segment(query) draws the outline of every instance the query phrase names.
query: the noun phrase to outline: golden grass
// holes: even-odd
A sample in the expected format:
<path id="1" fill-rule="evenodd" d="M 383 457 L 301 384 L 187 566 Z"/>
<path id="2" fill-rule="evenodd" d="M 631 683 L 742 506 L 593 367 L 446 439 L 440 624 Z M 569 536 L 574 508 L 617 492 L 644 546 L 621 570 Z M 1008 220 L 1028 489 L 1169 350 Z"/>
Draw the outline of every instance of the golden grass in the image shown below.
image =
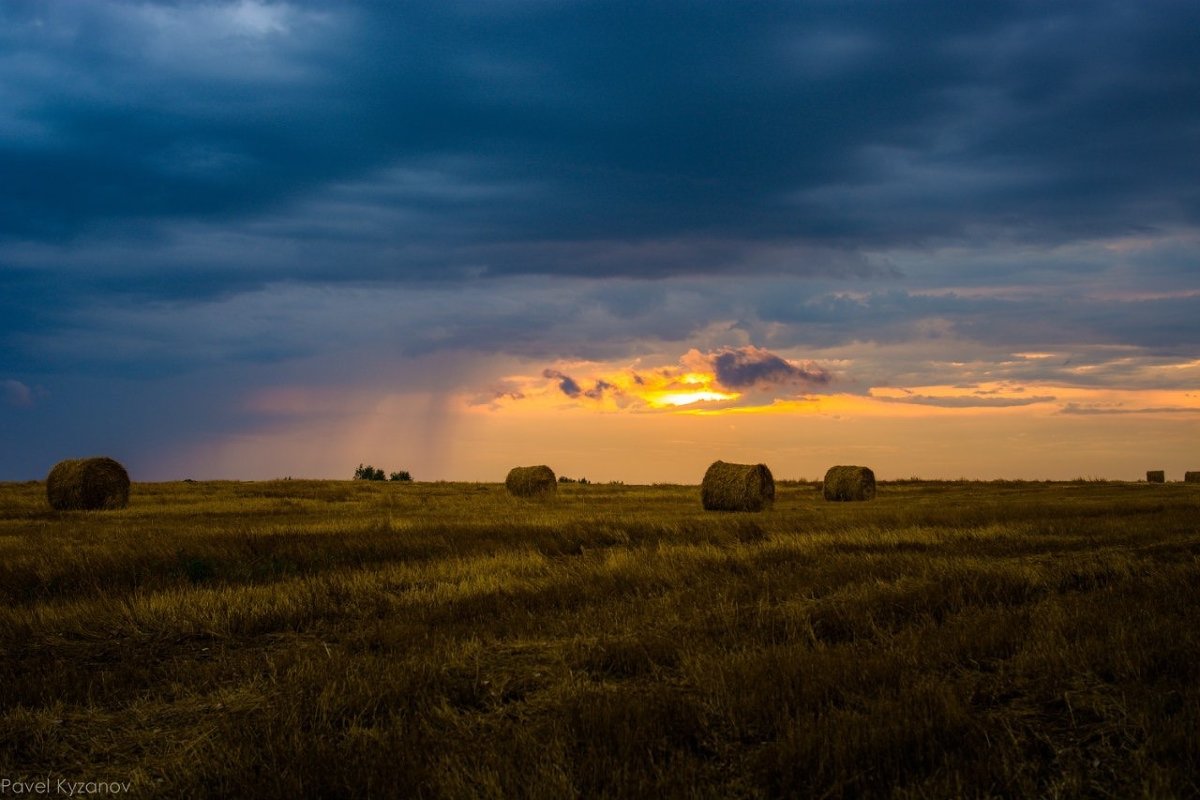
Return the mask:
<path id="1" fill-rule="evenodd" d="M 693 487 L 562 486 L 555 504 L 522 503 L 498 485 L 280 481 L 260 483 L 138 484 L 127 509 L 103 513 L 47 511 L 40 484 L 0 484 L 0 774 L 128 781 L 147 796 L 576 797 L 948 796 L 1177 797 L 1200 793 L 1194 733 L 1200 723 L 1200 488 L 1180 482 L 1149 493 L 1135 484 L 883 483 L 874 504 L 827 504 L 808 486 L 780 488 L 773 511 L 752 517 L 704 514 Z"/>

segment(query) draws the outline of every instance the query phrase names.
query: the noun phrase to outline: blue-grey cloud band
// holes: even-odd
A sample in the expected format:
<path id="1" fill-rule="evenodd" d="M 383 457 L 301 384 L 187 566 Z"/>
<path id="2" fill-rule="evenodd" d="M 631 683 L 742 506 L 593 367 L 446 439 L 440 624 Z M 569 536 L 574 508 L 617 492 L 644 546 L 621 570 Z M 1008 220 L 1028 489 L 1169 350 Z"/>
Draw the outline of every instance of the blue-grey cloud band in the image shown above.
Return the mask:
<path id="1" fill-rule="evenodd" d="M 318 281 L 335 273 L 382 279 L 532 272 L 664 275 L 747 267 L 755 244 L 804 243 L 850 250 L 1007 236 L 1054 242 L 1196 221 L 1200 164 L 1193 134 L 1200 119 L 1199 8 L 1187 2 L 943 4 L 698 4 L 657 1 L 616 9 L 602 3 L 272 4 L 6 4 L 0 26 L 3 50 L 0 170 L 6 177 L 0 234 L 22 241 L 116 241 L 148 246 L 147 263 L 185 271 L 236 259 L 275 275 L 255 254 L 264 242 L 317 251 L 307 268 Z M 250 242 L 210 235 L 190 245 L 187 261 L 164 264 L 152 245 L 182 219 L 233 227 Z M 718 244 L 705 260 L 688 244 L 708 240 Z M 645 242 L 672 243 L 655 254 L 636 249 Z M 805 272 L 804 264 L 774 264 L 769 268 Z M 376 257 L 358 259 L 365 241 Z"/>

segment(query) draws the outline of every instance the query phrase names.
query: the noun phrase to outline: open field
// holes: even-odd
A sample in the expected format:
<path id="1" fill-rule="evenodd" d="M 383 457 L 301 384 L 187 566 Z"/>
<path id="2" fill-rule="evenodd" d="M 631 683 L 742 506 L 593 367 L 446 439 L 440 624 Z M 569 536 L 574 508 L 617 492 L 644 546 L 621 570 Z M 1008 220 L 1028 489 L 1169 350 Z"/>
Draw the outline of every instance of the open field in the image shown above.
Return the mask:
<path id="1" fill-rule="evenodd" d="M 282 481 L 258 483 L 134 484 L 128 510 L 53 513 L 39 484 L 0 484 L 0 777 L 132 782 L 134 794 L 170 797 L 948 797 L 1200 797 L 1200 484 L 884 482 L 872 503 L 828 504 L 807 484 L 780 484 L 775 509 L 759 514 L 705 513 L 695 486 L 564 485 L 550 502 L 514 501 L 498 485 Z"/>

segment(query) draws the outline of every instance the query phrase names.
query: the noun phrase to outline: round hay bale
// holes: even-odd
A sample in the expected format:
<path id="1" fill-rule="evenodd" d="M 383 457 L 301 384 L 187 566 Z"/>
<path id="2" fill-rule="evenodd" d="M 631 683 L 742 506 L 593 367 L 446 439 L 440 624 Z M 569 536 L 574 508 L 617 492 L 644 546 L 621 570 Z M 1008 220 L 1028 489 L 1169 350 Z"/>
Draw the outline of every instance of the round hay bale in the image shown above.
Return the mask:
<path id="1" fill-rule="evenodd" d="M 46 485 L 48 502 L 55 510 L 91 510 L 124 508 L 128 505 L 130 482 L 127 471 L 119 462 L 106 456 L 81 459 L 64 460 L 55 465 L 48 475 Z"/>
<path id="2" fill-rule="evenodd" d="M 1148 483 L 1165 483 L 1165 471 L 1161 470 L 1152 470 L 1146 472 L 1146 479 Z"/>
<path id="3" fill-rule="evenodd" d="M 528 467 L 515 467 L 510 470 L 505 481 L 506 488 L 510 495 L 518 497 L 539 497 L 556 494 L 557 489 L 557 480 L 554 472 L 546 464 Z"/>
<path id="4" fill-rule="evenodd" d="M 1200 483 L 1200 471 L 1187 471 L 1184 475 L 1184 482 L 1193 483 Z"/>
<path id="5" fill-rule="evenodd" d="M 828 501 L 864 501 L 874 499 L 876 492 L 876 483 L 873 471 L 868 467 L 840 465 L 832 467 L 827 471 L 822 486 L 823 498 Z"/>
<path id="6" fill-rule="evenodd" d="M 701 486 L 702 505 L 705 510 L 759 512 L 772 506 L 775 496 L 775 484 L 770 470 L 763 464 L 747 465 L 716 461 L 706 471 Z"/>

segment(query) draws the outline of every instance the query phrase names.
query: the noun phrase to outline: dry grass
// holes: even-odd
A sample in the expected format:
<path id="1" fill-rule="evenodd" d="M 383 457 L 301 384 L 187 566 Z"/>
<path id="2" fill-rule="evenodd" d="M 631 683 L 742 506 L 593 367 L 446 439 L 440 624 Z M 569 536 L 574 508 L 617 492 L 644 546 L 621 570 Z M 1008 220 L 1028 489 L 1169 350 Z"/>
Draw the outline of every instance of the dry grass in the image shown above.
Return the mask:
<path id="1" fill-rule="evenodd" d="M 751 518 L 703 513 L 693 487 L 563 486 L 556 504 L 524 504 L 496 485 L 281 481 L 269 483 L 139 484 L 128 509 L 103 513 L 47 511 L 39 483 L 0 486 L 0 775 L 131 781 L 143 796 L 510 797 L 1183 797 L 1200 795 L 1195 731 L 1200 729 L 1200 488 L 1178 482 L 1151 494 L 1131 483 L 882 484 L 874 504 L 826 504 L 808 485 L 781 489 L 771 512 Z"/>

